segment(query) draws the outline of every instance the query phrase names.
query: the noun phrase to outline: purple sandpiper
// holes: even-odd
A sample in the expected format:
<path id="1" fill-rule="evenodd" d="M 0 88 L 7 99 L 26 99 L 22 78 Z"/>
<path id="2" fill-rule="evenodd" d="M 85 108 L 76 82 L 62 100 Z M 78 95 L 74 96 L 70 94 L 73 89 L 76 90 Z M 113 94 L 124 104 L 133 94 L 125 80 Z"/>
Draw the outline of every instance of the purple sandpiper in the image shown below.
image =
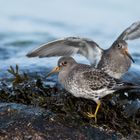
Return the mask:
<path id="1" fill-rule="evenodd" d="M 88 113 L 87 115 L 92 118 L 93 117 L 95 118 L 95 122 L 97 122 L 97 118 L 96 118 L 98 110 L 101 104 L 100 99 L 101 98 L 116 91 L 124 89 L 131 89 L 140 88 L 139 86 L 129 83 L 120 81 L 119 79 L 116 79 L 110 76 L 102 70 L 100 69 L 94 68 L 89 65 L 82 64 L 78 63 L 71 57 L 67 57 L 69 56 L 65 57 L 61 57 L 58 61 L 58 66 L 51 71 L 47 76 L 47 77 L 51 75 L 52 73 L 59 72 L 59 73 L 58 77 L 59 81 L 66 90 L 76 97 L 80 97 L 93 100 L 94 101 L 97 103 L 97 107 L 96 108 L 95 113 Z"/>

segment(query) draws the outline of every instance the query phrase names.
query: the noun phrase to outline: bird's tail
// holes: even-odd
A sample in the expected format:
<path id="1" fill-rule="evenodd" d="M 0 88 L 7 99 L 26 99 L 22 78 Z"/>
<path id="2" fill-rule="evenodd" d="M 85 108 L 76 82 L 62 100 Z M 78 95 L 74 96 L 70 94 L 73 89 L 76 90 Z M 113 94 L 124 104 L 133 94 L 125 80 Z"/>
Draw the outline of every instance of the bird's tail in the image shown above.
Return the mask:
<path id="1" fill-rule="evenodd" d="M 127 90 L 136 89 L 140 90 L 140 85 L 138 85 L 131 83 L 123 82 L 124 83 L 116 84 L 118 85 L 113 88 L 115 90 Z"/>

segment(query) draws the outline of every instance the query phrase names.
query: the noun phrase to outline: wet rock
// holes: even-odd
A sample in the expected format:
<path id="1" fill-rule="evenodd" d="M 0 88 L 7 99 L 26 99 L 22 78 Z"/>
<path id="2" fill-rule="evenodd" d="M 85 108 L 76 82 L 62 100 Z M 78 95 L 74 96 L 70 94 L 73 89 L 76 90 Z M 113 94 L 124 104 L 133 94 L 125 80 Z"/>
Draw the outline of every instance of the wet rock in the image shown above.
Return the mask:
<path id="1" fill-rule="evenodd" d="M 0 102 L 4 102 L 0 104 L 0 139 L 31 139 L 51 140 L 60 139 L 67 139 L 71 140 L 75 139 L 80 140 L 102 140 L 106 139 L 115 140 L 121 139 L 140 140 L 140 113 L 139 104 L 137 104 L 138 99 L 140 96 L 139 91 L 120 91 L 111 95 L 109 95 L 102 99 L 102 105 L 98 112 L 97 119 L 97 125 L 94 120 L 89 118 L 84 114 L 87 112 L 94 112 L 97 104 L 92 101 L 81 98 L 77 98 L 73 96 L 62 88 L 54 77 L 46 80 L 45 78 L 37 74 L 33 75 L 28 75 L 28 79 L 24 78 L 25 73 L 20 73 L 15 71 L 11 69 L 15 77 L 11 79 L 4 79 L 0 84 Z M 20 79 L 15 82 L 13 81 L 20 77 Z"/>
<path id="2" fill-rule="evenodd" d="M 53 140 L 57 139 L 82 140 L 96 140 L 113 139 L 117 139 L 117 137 L 114 133 L 106 132 L 98 128 L 89 126 L 74 126 L 66 124 L 64 124 L 58 121 L 57 122 L 53 116 L 54 115 L 49 114 L 49 111 L 46 110 L 38 107 L 28 106 L 19 104 L 11 103 L 0 103 L 0 139 L 3 140 Z"/>

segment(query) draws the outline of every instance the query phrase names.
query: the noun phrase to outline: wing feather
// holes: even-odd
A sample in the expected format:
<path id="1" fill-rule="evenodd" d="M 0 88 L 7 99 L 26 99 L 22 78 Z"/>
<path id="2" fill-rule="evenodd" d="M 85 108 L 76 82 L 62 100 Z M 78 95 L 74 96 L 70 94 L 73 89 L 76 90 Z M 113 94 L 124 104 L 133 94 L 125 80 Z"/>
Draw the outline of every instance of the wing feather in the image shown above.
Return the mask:
<path id="1" fill-rule="evenodd" d="M 80 54 L 84 56 L 89 60 L 91 64 L 97 64 L 100 59 L 102 55 L 103 50 L 100 48 L 98 44 L 91 40 L 85 38 L 73 37 L 68 37 L 66 38 L 65 38 L 53 41 L 43 45 L 36 49 L 32 51 L 27 54 L 28 57 L 44 57 L 61 56 L 67 56 L 76 54 Z"/>
<path id="2" fill-rule="evenodd" d="M 140 37 L 140 21 L 134 23 L 133 24 L 123 31 L 119 37 L 118 36 L 117 40 L 132 40 L 136 39 Z"/>
<path id="3" fill-rule="evenodd" d="M 84 78 L 84 82 L 87 86 L 88 84 L 92 90 L 98 90 L 106 88 L 111 89 L 113 89 L 115 87 L 116 83 L 115 79 L 114 79 L 108 75 L 104 72 L 103 72 L 98 69 L 93 70 L 95 71 L 87 71 L 83 73 L 83 78 L 84 76 L 83 80 Z"/>

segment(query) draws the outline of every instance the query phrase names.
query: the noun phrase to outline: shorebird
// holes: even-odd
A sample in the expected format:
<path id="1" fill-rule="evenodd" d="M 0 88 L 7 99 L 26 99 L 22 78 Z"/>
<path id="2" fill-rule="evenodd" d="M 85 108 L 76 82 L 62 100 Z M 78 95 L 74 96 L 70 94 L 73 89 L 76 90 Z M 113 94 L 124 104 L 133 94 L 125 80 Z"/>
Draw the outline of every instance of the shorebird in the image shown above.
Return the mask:
<path id="1" fill-rule="evenodd" d="M 82 64 L 78 63 L 71 57 L 61 57 L 58 61 L 58 66 L 51 71 L 47 76 L 47 77 L 51 75 L 52 73 L 59 72 L 58 77 L 59 81 L 66 90 L 76 97 L 80 97 L 93 100 L 94 101 L 97 103 L 97 107 L 96 108 L 95 113 L 87 113 L 88 117 L 93 117 L 95 118 L 95 122 L 97 122 L 97 118 L 96 118 L 98 110 L 101 104 L 100 99 L 101 98 L 116 91 L 123 89 L 140 88 L 139 86 L 135 85 L 130 83 L 122 82 L 118 79 L 116 79 L 110 76 L 102 70 L 100 69 L 94 68 L 89 65 Z"/>
<path id="2" fill-rule="evenodd" d="M 129 55 L 126 41 L 128 40 L 132 40 L 136 39 L 140 37 L 140 21 L 133 23 L 131 26 L 124 30 L 116 40 L 111 46 L 111 47 L 105 50 L 104 50 L 95 42 L 89 39 L 76 37 L 69 37 L 53 41 L 43 45 L 27 54 L 28 57 L 43 57 L 62 56 L 69 56 L 75 54 L 80 54 L 84 56 L 90 61 L 91 65 L 99 69 L 103 70 L 111 76 L 115 78 L 119 79 L 127 72 L 131 65 L 131 61 L 135 62 L 134 61 L 130 54 Z"/>

